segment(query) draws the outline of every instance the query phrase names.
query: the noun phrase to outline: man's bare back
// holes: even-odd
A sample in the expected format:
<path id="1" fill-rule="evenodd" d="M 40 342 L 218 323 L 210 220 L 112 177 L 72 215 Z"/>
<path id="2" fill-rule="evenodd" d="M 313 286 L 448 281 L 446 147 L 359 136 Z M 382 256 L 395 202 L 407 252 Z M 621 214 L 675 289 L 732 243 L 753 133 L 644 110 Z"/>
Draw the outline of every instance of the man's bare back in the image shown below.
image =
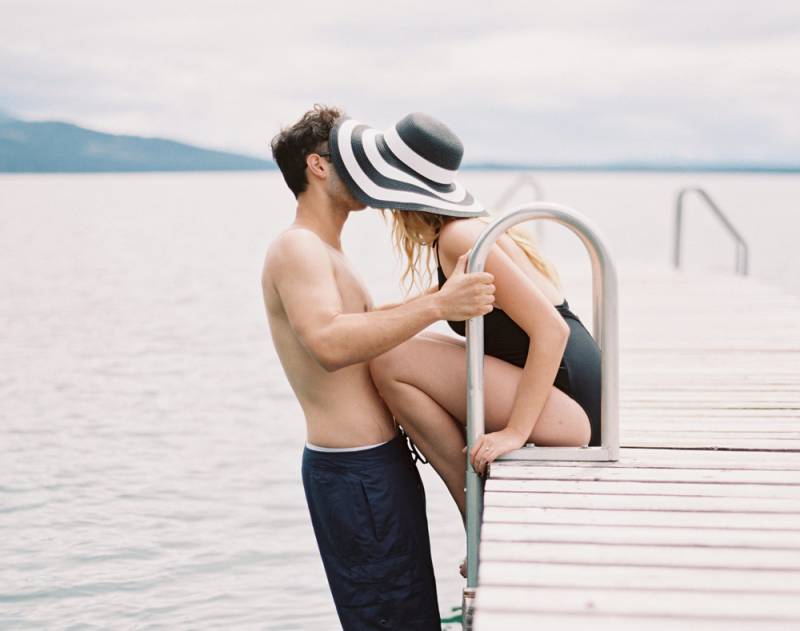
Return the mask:
<path id="1" fill-rule="evenodd" d="M 342 313 L 363 313 L 372 310 L 372 302 L 367 290 L 354 271 L 344 254 L 326 243 L 310 230 L 303 228 L 292 228 L 278 237 L 267 253 L 262 281 L 268 318 L 273 340 L 284 370 L 306 416 L 309 443 L 327 447 L 348 447 L 375 444 L 389 440 L 397 433 L 392 416 L 379 395 L 370 377 L 367 362 L 356 363 L 331 372 L 319 364 L 304 346 L 290 322 L 282 300 L 276 291 L 274 275 L 291 274 L 291 266 L 284 251 L 288 248 L 296 248 L 295 255 L 300 253 L 320 258 L 320 267 L 332 277 Z M 308 301 L 314 300 L 314 294 L 309 294 Z"/>

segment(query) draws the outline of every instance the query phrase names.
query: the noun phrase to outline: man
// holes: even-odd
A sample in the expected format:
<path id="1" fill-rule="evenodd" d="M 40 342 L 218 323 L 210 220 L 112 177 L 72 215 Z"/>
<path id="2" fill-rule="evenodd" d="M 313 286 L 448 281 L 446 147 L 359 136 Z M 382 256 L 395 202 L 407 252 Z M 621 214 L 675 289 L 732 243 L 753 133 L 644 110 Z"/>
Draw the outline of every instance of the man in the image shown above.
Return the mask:
<path id="1" fill-rule="evenodd" d="M 491 274 L 464 274 L 465 256 L 441 291 L 429 291 L 403 303 L 376 308 L 341 250 L 340 234 L 350 212 L 365 209 L 367 201 L 376 207 L 395 207 L 408 201 L 409 185 L 394 192 L 384 185 L 369 190 L 381 199 L 357 200 L 333 160 L 352 160 L 352 154 L 337 140 L 339 131 L 353 132 L 353 122 L 343 118 L 338 109 L 316 106 L 292 126 L 281 131 L 272 141 L 273 156 L 298 203 L 294 222 L 271 244 L 264 262 L 262 288 L 273 341 L 289 381 L 305 414 L 308 440 L 303 458 L 303 481 L 314 530 L 340 620 L 345 630 L 380 629 L 439 630 L 440 624 L 422 487 L 418 474 L 391 415 L 370 378 L 367 362 L 410 338 L 437 320 L 463 320 L 490 312 L 494 290 Z M 462 212 L 477 214 L 484 212 L 470 200 Z M 430 203 L 421 196 L 415 203 Z"/>

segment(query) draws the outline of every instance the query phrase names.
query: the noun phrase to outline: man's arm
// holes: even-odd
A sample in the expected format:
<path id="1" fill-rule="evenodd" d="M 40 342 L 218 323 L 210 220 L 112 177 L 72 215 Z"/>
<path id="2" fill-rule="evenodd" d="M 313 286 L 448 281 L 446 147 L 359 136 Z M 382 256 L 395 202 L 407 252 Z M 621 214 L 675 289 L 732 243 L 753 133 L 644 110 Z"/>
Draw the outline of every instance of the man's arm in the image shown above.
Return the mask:
<path id="1" fill-rule="evenodd" d="M 394 308 L 403 304 L 406 304 L 410 302 L 435 293 L 439 290 L 439 286 L 432 286 L 426 290 L 403 301 L 399 303 L 387 303 L 373 308 L 369 311 L 381 311 Z"/>
<path id="2" fill-rule="evenodd" d="M 344 313 L 328 250 L 321 240 L 310 231 L 301 229 L 285 232 L 271 254 L 269 264 L 271 281 L 265 276 L 264 282 L 271 282 L 280 297 L 290 323 L 298 338 L 309 353 L 325 370 L 332 371 L 369 360 L 391 349 L 440 319 L 462 320 L 491 312 L 494 290 L 491 273 L 463 274 L 466 258 L 459 261 L 460 273 L 454 273 L 441 290 L 392 308 L 362 313 Z"/>

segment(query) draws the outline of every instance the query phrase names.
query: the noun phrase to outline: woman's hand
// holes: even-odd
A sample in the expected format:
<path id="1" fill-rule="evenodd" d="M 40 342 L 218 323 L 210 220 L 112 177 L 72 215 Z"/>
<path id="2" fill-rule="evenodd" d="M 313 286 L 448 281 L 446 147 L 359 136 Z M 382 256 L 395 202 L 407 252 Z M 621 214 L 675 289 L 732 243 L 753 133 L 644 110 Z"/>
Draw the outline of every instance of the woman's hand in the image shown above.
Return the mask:
<path id="1" fill-rule="evenodd" d="M 488 465 L 500 456 L 520 448 L 525 445 L 527 437 L 523 437 L 511 429 L 507 428 L 500 431 L 484 434 L 477 440 L 470 453 L 470 460 L 475 471 L 480 474 L 485 474 Z"/>

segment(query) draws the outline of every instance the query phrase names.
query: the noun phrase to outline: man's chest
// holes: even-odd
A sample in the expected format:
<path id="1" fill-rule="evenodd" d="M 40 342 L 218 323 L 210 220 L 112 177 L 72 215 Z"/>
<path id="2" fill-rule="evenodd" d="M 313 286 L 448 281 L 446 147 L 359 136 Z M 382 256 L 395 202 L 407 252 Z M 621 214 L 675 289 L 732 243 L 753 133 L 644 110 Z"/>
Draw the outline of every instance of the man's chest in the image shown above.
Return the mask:
<path id="1" fill-rule="evenodd" d="M 334 262 L 334 273 L 337 285 L 341 298 L 344 311 L 348 313 L 369 311 L 372 307 L 372 301 L 366 286 L 361 278 L 344 257 L 338 258 Z"/>

